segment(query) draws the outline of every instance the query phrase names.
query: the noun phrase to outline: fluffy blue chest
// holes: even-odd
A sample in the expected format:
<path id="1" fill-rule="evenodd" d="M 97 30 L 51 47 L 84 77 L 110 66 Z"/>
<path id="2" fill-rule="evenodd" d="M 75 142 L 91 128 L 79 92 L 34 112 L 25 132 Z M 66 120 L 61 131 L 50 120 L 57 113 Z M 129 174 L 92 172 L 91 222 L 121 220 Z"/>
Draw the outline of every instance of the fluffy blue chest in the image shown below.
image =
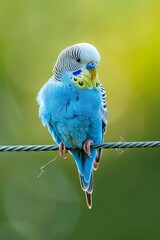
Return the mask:
<path id="1" fill-rule="evenodd" d="M 68 87 L 55 87 L 51 89 L 46 95 L 44 103 L 45 105 L 44 107 L 46 112 L 49 117 L 50 124 L 52 127 L 51 133 L 53 137 L 57 144 L 61 141 L 65 143 L 67 147 L 82 147 L 83 142 L 87 139 L 91 139 L 95 142 L 100 142 L 102 137 L 101 136 L 101 100 L 100 91 L 93 89 L 92 90 L 86 89 L 80 89 Z"/>
<path id="2" fill-rule="evenodd" d="M 72 87 L 55 87 L 51 89 L 50 88 L 50 92 L 46 93 L 46 100 L 48 101 L 45 101 L 46 107 L 52 114 L 52 119 L 56 121 L 62 121 L 65 119 L 74 118 L 75 114 L 79 117 L 86 118 L 87 116 L 96 115 L 100 109 L 101 107 L 101 100 L 100 91 L 92 89 L 93 90 L 85 89 L 80 89 Z"/>

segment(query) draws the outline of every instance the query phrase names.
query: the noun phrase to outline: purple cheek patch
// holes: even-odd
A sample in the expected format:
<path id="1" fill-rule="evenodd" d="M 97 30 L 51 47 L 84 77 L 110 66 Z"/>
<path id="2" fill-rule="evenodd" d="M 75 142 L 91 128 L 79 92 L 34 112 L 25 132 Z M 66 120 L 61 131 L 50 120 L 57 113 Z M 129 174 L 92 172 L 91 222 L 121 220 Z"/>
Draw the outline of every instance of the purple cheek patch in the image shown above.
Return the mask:
<path id="1" fill-rule="evenodd" d="M 79 75 L 82 71 L 83 70 L 78 70 L 74 72 L 73 73 L 74 76 Z"/>

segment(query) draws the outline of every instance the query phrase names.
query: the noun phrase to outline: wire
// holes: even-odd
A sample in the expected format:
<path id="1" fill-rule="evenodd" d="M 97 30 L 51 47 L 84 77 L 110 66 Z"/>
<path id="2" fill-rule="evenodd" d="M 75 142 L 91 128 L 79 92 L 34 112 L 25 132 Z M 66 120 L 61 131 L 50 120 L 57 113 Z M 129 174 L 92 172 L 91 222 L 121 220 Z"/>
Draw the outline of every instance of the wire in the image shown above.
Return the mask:
<path id="1" fill-rule="evenodd" d="M 147 141 L 143 142 L 111 142 L 98 144 L 94 144 L 90 147 L 95 148 L 103 148 L 105 149 L 114 148 L 118 149 L 123 148 L 155 148 L 160 147 L 160 141 Z M 13 146 L 0 146 L 0 152 L 4 152 L 21 151 L 55 151 L 59 149 L 60 148 L 56 145 L 20 145 L 17 145 Z"/>

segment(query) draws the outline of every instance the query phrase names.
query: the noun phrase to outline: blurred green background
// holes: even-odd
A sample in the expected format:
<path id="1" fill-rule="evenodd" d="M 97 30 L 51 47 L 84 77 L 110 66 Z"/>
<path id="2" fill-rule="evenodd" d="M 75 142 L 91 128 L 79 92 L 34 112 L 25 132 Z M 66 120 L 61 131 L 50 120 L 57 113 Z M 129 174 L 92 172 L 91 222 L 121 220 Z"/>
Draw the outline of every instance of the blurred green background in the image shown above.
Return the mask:
<path id="1" fill-rule="evenodd" d="M 117 0 L 87 0 L 49 1 L 35 0 L 21 1 L 1 0 L 0 5 L 0 145 L 33 144 L 52 144 L 53 142 L 46 128 L 42 127 L 38 114 L 38 107 L 35 100 L 38 91 L 51 75 L 53 66 L 60 51 L 70 45 L 80 42 L 88 42 L 94 44 L 101 54 L 101 62 L 99 68 L 99 76 L 107 91 L 109 119 L 108 132 L 104 141 L 121 141 L 121 137 L 126 141 L 159 140 L 160 130 L 160 30 L 160 0 L 137 0 L 133 1 Z M 87 209 L 83 192 L 80 188 L 77 171 L 73 159 L 69 157 L 64 161 L 59 158 L 53 163 L 46 167 L 45 171 L 41 177 L 37 178 L 40 172 L 40 167 L 56 156 L 58 152 L 38 152 L 0 153 L 0 239 L 19 240 L 44 240 L 104 239 L 115 240 L 160 240 L 160 149 L 127 149 L 123 150 L 104 150 L 99 170 L 95 174 L 95 185 L 92 210 Z"/>

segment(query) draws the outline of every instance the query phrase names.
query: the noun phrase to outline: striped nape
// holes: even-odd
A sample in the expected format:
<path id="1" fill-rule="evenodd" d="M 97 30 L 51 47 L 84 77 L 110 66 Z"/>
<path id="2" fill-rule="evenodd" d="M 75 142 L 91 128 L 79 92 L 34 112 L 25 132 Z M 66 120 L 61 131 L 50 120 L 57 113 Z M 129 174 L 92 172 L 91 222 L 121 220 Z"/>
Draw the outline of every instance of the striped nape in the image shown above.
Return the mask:
<path id="1" fill-rule="evenodd" d="M 106 93 L 104 88 L 102 84 L 100 82 L 101 92 L 102 102 L 102 106 L 105 111 L 107 110 L 106 101 Z"/>

